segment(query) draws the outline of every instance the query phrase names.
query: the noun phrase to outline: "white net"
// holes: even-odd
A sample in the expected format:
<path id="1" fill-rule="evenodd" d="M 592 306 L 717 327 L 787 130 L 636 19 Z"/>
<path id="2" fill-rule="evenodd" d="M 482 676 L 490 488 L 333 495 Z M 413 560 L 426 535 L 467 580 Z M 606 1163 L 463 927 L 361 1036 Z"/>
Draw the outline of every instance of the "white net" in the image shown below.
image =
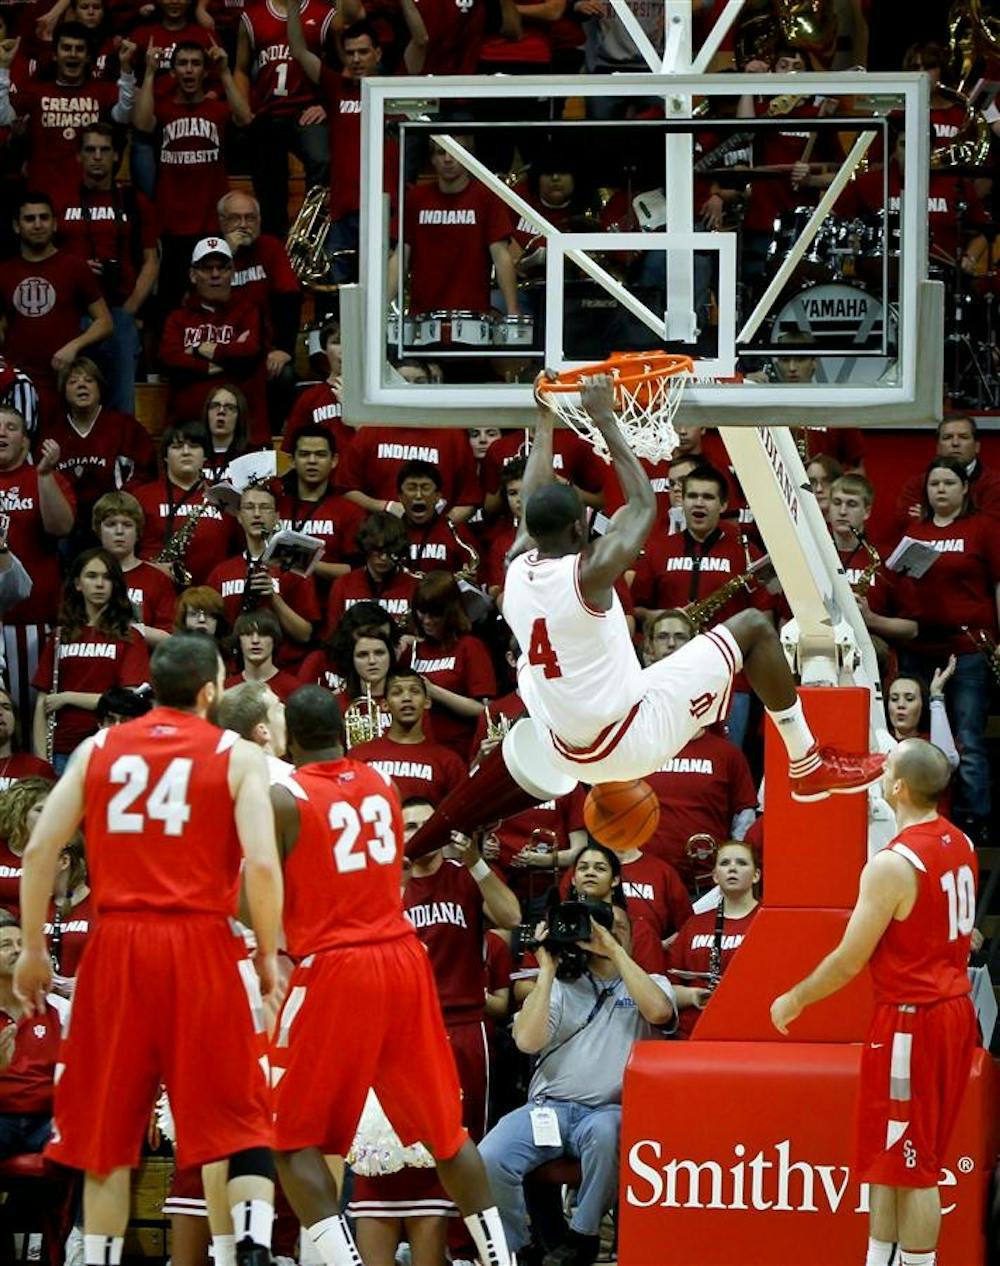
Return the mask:
<path id="1" fill-rule="evenodd" d="M 622 435 L 636 456 L 654 462 L 668 459 L 677 445 L 677 435 L 673 423 L 687 385 L 693 376 L 690 366 L 658 373 L 656 357 L 644 364 L 642 360 L 629 357 L 625 375 L 613 361 L 578 372 L 572 385 L 561 385 L 559 390 L 544 390 L 544 400 L 570 428 L 591 445 L 606 463 L 610 461 L 607 444 L 582 404 L 580 389 L 590 377 L 610 373 L 614 380 L 617 422 Z"/>

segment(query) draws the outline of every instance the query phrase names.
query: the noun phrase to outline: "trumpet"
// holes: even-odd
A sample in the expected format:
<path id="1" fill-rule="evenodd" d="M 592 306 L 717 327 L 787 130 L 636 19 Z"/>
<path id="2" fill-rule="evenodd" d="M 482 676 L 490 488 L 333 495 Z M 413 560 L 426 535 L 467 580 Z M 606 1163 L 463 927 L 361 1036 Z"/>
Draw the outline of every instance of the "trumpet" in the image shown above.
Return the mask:
<path id="1" fill-rule="evenodd" d="M 380 707 L 372 693 L 370 684 L 366 682 L 363 693 L 348 706 L 344 714 L 344 723 L 346 747 L 348 751 L 360 744 L 379 738 L 387 727 Z"/>

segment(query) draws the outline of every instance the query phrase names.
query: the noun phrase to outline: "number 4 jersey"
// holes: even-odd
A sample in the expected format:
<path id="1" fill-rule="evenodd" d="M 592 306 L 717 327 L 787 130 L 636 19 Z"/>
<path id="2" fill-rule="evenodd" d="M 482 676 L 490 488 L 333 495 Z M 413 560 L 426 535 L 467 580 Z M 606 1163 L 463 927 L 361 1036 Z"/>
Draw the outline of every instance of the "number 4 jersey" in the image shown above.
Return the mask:
<path id="1" fill-rule="evenodd" d="M 930 1004 L 969 993 L 968 967 L 971 931 L 974 925 L 978 866 L 974 848 L 966 834 L 939 815 L 935 820 L 906 827 L 889 845 L 889 849 L 906 859 L 917 871 L 918 893 L 913 909 L 905 919 L 892 921 L 883 935 L 871 959 L 870 966 L 877 1002 L 895 1004 Z"/>
<path id="2" fill-rule="evenodd" d="M 547 559 L 534 550 L 517 556 L 508 567 L 503 596 L 503 613 L 522 650 L 517 667 L 519 692 L 530 714 L 568 744 L 584 748 L 610 724 L 626 715 L 645 693 L 642 672 L 633 647 L 624 611 L 616 593 L 607 612 L 596 609 L 585 600 L 580 583 L 581 554 Z"/>
<path id="3" fill-rule="evenodd" d="M 282 784 L 295 798 L 299 813 L 298 837 L 285 862 L 284 926 L 290 955 L 299 958 L 328 949 L 378 943 L 416 934 L 402 912 L 401 890 L 403 827 L 398 797 L 390 782 L 379 771 L 352 759 L 303 765 Z"/>
<path id="4" fill-rule="evenodd" d="M 119 911 L 219 914 L 228 917 L 236 912 L 241 857 L 228 780 L 230 753 L 239 736 L 190 713 L 158 707 L 142 718 L 98 732 L 85 778 L 85 834 L 90 882 L 98 914 Z"/>

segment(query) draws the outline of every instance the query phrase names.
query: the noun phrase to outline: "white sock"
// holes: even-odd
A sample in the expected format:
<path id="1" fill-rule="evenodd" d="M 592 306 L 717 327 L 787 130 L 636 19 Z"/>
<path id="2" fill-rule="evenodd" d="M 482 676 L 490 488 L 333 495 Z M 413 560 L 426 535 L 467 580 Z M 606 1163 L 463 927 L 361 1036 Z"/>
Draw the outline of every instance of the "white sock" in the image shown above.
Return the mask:
<path id="1" fill-rule="evenodd" d="M 84 1252 L 86 1266 L 120 1266 L 122 1260 L 124 1237 L 120 1236 L 112 1236 L 84 1234 Z"/>
<path id="2" fill-rule="evenodd" d="M 212 1235 L 210 1253 L 216 1266 L 236 1266 L 236 1242 L 235 1235 Z"/>
<path id="3" fill-rule="evenodd" d="M 234 1230 L 234 1243 L 240 1243 L 248 1238 L 255 1244 L 270 1248 L 274 1213 L 273 1203 L 265 1200 L 253 1199 L 239 1202 L 232 1207 L 231 1213 Z"/>
<path id="4" fill-rule="evenodd" d="M 935 1266 L 936 1260 L 936 1250 L 925 1251 L 919 1252 L 910 1250 L 900 1249 L 900 1266 Z"/>
<path id="5" fill-rule="evenodd" d="M 480 1262 L 485 1266 L 512 1266 L 512 1259 L 497 1207 L 493 1206 L 463 1218 L 474 1242 Z"/>
<path id="6" fill-rule="evenodd" d="M 307 1238 L 312 1240 L 320 1260 L 327 1266 L 362 1266 L 362 1260 L 345 1219 L 340 1214 L 319 1221 L 307 1228 Z"/>
<path id="7" fill-rule="evenodd" d="M 865 1261 L 865 1266 L 890 1266 L 894 1247 L 894 1243 L 870 1237 L 868 1241 L 867 1254 Z"/>
<path id="8" fill-rule="evenodd" d="M 305 1226 L 301 1224 L 299 1240 L 299 1266 L 322 1266 L 323 1260 L 317 1249 L 315 1242 Z"/>
<path id="9" fill-rule="evenodd" d="M 806 761 L 807 755 L 817 743 L 805 719 L 801 699 L 797 698 L 794 704 L 789 708 L 777 711 L 768 710 L 785 745 L 794 776 L 801 776 L 819 765 L 819 757 L 811 757 Z"/>

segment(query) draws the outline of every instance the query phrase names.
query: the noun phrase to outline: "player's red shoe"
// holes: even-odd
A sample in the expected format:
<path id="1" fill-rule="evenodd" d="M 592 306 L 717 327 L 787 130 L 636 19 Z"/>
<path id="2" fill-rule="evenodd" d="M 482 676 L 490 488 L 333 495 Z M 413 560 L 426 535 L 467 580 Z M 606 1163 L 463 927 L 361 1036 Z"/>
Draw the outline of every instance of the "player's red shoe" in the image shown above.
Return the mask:
<path id="1" fill-rule="evenodd" d="M 881 753 L 847 753 L 835 748 L 814 746 L 804 759 L 792 764 L 791 795 L 794 800 L 807 803 L 826 799 L 832 794 L 854 794 L 862 792 L 881 777 L 886 761 L 886 755 Z M 796 775 L 796 766 L 800 767 L 815 759 L 819 762 L 806 772 Z"/>

